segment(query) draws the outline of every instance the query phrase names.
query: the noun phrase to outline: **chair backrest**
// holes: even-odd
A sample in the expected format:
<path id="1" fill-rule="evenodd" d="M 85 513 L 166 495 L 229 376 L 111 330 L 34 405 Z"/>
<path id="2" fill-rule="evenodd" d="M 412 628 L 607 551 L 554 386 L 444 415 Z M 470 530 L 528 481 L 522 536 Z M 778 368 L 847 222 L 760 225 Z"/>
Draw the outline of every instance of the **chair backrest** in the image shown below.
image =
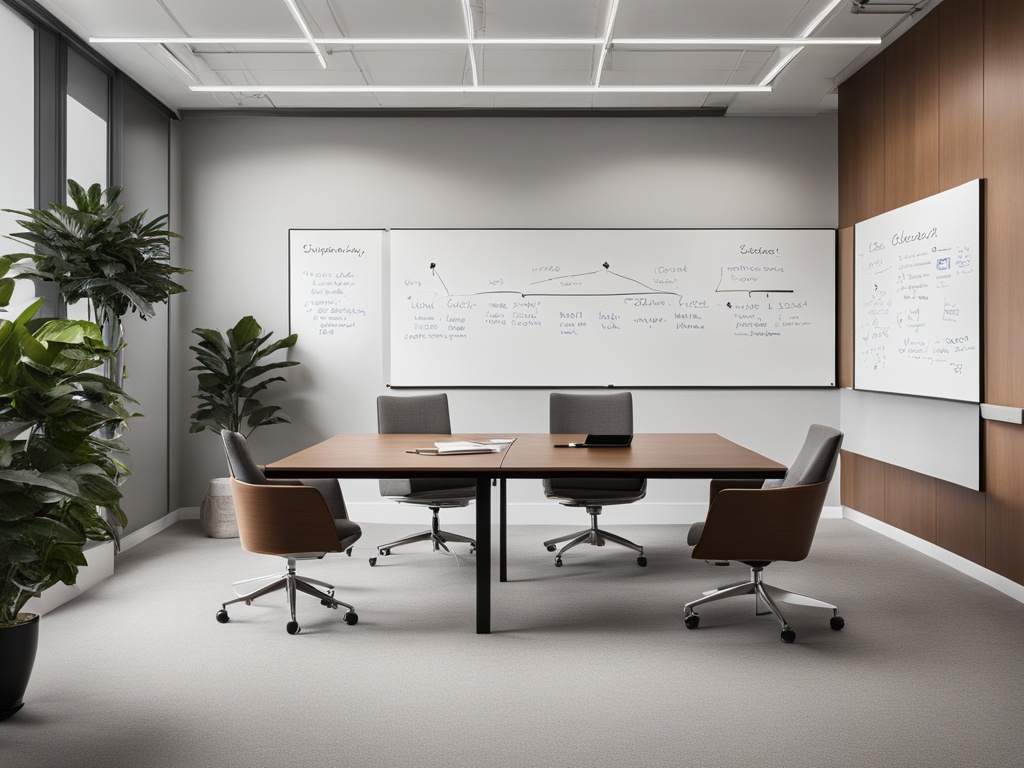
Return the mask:
<path id="1" fill-rule="evenodd" d="M 837 461 L 844 434 L 835 428 L 813 423 L 809 428 L 801 449 L 782 481 L 766 481 L 764 488 L 814 484 L 831 480 Z"/>
<path id="2" fill-rule="evenodd" d="M 409 396 L 379 396 L 377 400 L 378 422 L 378 433 L 383 434 L 451 434 L 451 429 L 447 394 L 440 394 Z"/>
<path id="3" fill-rule="evenodd" d="M 300 485 L 250 484 L 232 477 L 231 484 L 241 546 L 250 552 L 283 556 L 304 555 L 317 555 L 341 550 L 340 541 L 334 521 L 323 497 L 318 489 Z"/>
<path id="4" fill-rule="evenodd" d="M 253 459 L 245 437 L 239 433 L 225 429 L 221 431 L 222 438 L 231 476 L 243 482 L 251 484 L 267 484 L 267 479 Z"/>
<path id="5" fill-rule="evenodd" d="M 441 394 L 409 396 L 379 396 L 377 400 L 379 434 L 451 434 L 451 428 L 447 394 Z M 449 500 L 458 500 L 460 507 L 475 495 L 475 480 L 468 478 L 426 478 L 406 479 L 379 479 L 380 494 L 385 497 L 397 498 L 425 492 L 430 498 L 415 501 L 427 505 L 438 502 L 445 506 Z"/>
<path id="6" fill-rule="evenodd" d="M 598 434 L 633 434 L 633 418 L 632 395 L 629 391 L 611 394 L 579 394 L 551 393 L 549 401 L 549 431 L 553 434 L 593 433 Z"/>

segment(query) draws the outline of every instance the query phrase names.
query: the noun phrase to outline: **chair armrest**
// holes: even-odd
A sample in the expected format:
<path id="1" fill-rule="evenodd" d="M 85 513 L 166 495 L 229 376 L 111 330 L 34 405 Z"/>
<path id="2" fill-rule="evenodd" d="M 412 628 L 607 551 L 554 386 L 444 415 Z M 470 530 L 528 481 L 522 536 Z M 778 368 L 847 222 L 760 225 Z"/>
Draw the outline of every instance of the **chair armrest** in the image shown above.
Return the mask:
<path id="1" fill-rule="evenodd" d="M 765 481 L 757 478 L 753 479 L 738 479 L 723 478 L 710 480 L 710 501 L 713 502 L 718 493 L 723 490 L 730 489 L 760 489 Z"/>
<path id="2" fill-rule="evenodd" d="M 815 484 L 763 489 L 723 489 L 712 502 L 700 537 L 692 551 L 692 558 L 715 561 L 729 560 L 770 562 L 777 560 L 797 561 L 805 558 L 809 550 L 828 489 L 829 481 Z"/>

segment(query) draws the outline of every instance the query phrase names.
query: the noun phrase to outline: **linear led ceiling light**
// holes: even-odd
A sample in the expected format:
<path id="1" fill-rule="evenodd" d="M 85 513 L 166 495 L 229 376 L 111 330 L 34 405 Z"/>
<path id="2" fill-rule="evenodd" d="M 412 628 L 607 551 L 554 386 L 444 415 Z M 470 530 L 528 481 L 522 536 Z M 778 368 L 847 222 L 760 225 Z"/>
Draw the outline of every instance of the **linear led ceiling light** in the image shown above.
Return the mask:
<path id="1" fill-rule="evenodd" d="M 468 42 L 472 44 L 474 35 L 474 27 L 472 17 L 472 11 L 469 4 L 469 0 L 462 0 L 462 5 L 465 28 Z M 475 86 L 479 85 L 475 51 L 474 47 L 470 44 L 467 49 L 471 66 L 472 84 Z"/>
<path id="2" fill-rule="evenodd" d="M 545 86 L 541 85 L 484 85 L 418 86 L 400 85 L 396 86 L 378 85 L 220 85 L 216 86 L 190 86 L 193 92 L 248 93 L 489 93 L 493 94 L 516 93 L 578 93 L 583 94 L 624 93 L 632 94 L 645 93 L 754 93 L 771 92 L 772 87 L 764 85 L 584 85 Z"/>
<path id="3" fill-rule="evenodd" d="M 611 37 L 613 30 L 618 7 L 619 0 L 613 0 L 606 22 L 602 48 L 595 69 L 593 80 L 594 86 L 599 86 L 604 64 L 611 42 Z"/>
<path id="4" fill-rule="evenodd" d="M 319 46 L 328 45 L 359 47 L 422 46 L 509 46 L 538 47 L 599 46 L 605 44 L 605 38 L 489 38 L 475 37 L 470 40 L 466 38 L 343 38 L 313 38 L 312 42 Z M 881 44 L 880 37 L 820 38 L 611 38 L 611 46 L 724 48 L 745 47 L 833 46 L 868 46 Z M 104 44 L 173 44 L 196 45 L 256 45 L 305 46 L 311 42 L 303 38 L 257 37 L 108 37 L 94 36 L 89 38 L 89 43 Z"/>
<path id="5" fill-rule="evenodd" d="M 303 33 L 306 42 L 311 46 L 323 69 L 328 69 L 327 63 L 305 20 L 302 16 L 296 4 L 295 0 L 283 0 Z"/>
<path id="6" fill-rule="evenodd" d="M 157 47 L 169 61 L 193 83 L 197 85 L 202 83 L 197 77 L 179 58 L 167 45 L 162 44 Z"/>
<path id="7" fill-rule="evenodd" d="M 773 67 L 760 84 L 767 85 L 772 82 L 787 65 L 798 55 L 803 51 L 803 47 L 809 43 L 809 35 L 813 33 L 835 9 L 843 0 L 831 0 L 826 6 L 801 33 L 800 37 L 804 42 L 798 47 L 790 51 Z"/>

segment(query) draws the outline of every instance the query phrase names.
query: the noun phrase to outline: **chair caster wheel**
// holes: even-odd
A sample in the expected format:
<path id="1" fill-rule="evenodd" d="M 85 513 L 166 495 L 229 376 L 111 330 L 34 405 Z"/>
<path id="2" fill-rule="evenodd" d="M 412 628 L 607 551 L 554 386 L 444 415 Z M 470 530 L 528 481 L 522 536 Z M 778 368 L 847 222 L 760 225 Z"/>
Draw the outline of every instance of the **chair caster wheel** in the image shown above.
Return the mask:
<path id="1" fill-rule="evenodd" d="M 783 630 L 780 635 L 783 642 L 788 644 L 794 642 L 796 636 L 794 630 Z"/>
<path id="2" fill-rule="evenodd" d="M 838 631 L 844 628 L 845 622 L 843 618 L 838 616 L 830 618 L 830 626 L 832 630 Z"/>
<path id="3" fill-rule="evenodd" d="M 293 635 L 300 633 L 300 627 L 296 621 L 291 621 L 287 623 L 286 628 L 288 634 Z"/>
<path id="4" fill-rule="evenodd" d="M 371 566 L 375 566 L 377 562 L 377 557 L 372 557 L 370 558 L 369 559 L 369 563 Z"/>
<path id="5" fill-rule="evenodd" d="M 358 623 L 358 615 L 352 611 L 346 613 L 344 617 L 344 621 L 349 625 L 354 625 Z"/>
<path id="6" fill-rule="evenodd" d="M 557 549 L 554 545 L 547 545 L 546 547 L 547 551 L 552 552 L 553 552 Z"/>
<path id="7" fill-rule="evenodd" d="M 648 563 L 647 558 L 644 556 L 639 556 L 637 559 L 637 564 L 641 567 L 646 567 Z"/>
<path id="8" fill-rule="evenodd" d="M 477 550 L 476 546 L 472 545 L 469 550 L 469 554 L 475 554 Z"/>
<path id="9" fill-rule="evenodd" d="M 349 547 L 346 551 L 347 556 L 350 557 L 352 556 L 353 548 L 351 547 Z"/>
<path id="10" fill-rule="evenodd" d="M 216 619 L 218 623 L 225 624 L 230 621 L 229 615 L 225 609 L 222 609 L 216 613 Z"/>
<path id="11" fill-rule="evenodd" d="M 555 566 L 558 567 L 562 567 L 563 563 L 562 564 L 562 559 L 561 557 L 557 557 L 555 561 Z"/>
<path id="12" fill-rule="evenodd" d="M 687 628 L 693 630 L 698 628 L 699 624 L 699 616 L 695 615 L 692 615 L 685 617 L 684 622 Z"/>

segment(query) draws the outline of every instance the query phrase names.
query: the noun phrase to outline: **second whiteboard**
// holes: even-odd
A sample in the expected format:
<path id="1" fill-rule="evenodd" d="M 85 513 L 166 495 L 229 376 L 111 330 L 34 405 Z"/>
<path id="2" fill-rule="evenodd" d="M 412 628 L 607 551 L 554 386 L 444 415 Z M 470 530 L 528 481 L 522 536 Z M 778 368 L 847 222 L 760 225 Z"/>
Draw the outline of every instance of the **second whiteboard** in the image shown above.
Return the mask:
<path id="1" fill-rule="evenodd" d="M 515 230 L 393 230 L 390 236 L 391 384 L 395 386 L 835 386 L 835 239 L 833 230 Z"/>

